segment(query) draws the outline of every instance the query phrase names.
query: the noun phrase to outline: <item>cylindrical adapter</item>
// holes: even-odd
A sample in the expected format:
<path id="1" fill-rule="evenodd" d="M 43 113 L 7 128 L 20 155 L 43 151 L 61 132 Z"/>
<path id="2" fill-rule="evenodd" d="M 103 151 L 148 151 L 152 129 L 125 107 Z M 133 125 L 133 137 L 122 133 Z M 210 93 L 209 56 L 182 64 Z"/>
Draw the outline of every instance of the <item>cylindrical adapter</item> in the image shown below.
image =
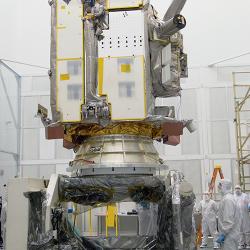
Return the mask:
<path id="1" fill-rule="evenodd" d="M 182 29 L 186 26 L 186 20 L 183 15 L 178 14 L 174 16 L 174 17 L 167 21 L 160 24 L 156 29 L 157 37 L 161 39 L 166 39 L 168 38 L 177 32 Z"/>

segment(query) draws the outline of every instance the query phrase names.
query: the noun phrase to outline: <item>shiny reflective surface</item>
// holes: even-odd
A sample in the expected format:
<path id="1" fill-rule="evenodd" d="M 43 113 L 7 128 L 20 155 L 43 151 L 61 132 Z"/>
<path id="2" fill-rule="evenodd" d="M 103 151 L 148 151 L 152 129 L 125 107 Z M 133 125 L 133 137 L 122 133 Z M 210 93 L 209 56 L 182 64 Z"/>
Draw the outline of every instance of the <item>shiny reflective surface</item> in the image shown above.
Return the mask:
<path id="1" fill-rule="evenodd" d="M 117 164 L 126 163 L 132 163 L 159 164 L 159 156 L 153 144 L 153 140 L 148 137 L 138 136 L 118 135 L 98 136 L 92 137 L 86 140 L 80 147 L 76 154 L 75 159 L 73 163 L 77 162 L 81 162 L 81 165 L 92 164 L 96 164 L 119 163 Z"/>

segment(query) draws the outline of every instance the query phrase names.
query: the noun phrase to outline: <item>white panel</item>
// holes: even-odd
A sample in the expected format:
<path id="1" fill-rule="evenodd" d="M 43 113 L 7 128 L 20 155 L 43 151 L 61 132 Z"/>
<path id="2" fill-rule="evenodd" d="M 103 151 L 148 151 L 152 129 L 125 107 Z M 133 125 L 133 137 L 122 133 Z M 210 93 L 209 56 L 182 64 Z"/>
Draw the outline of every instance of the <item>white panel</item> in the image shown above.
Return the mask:
<path id="1" fill-rule="evenodd" d="M 109 0 L 107 1 L 108 3 L 108 8 L 113 9 L 118 8 L 116 9 L 125 8 L 134 7 L 138 7 L 144 2 L 141 0 Z"/>
<path id="2" fill-rule="evenodd" d="M 6 130 L 4 132 L 4 137 L 0 139 L 1 140 L 3 140 L 3 145 L 2 149 L 8 152 L 18 153 L 17 152 L 17 142 L 18 144 L 17 138 L 18 130 L 16 128 L 10 127 L 7 126 Z M 1 147 L 0 149 L 1 151 Z"/>
<path id="3" fill-rule="evenodd" d="M 40 129 L 23 129 L 23 134 L 22 153 L 22 159 L 25 160 L 34 160 L 40 158 L 38 157 L 39 155 L 39 145 Z"/>
<path id="4" fill-rule="evenodd" d="M 208 67 L 201 67 L 200 66 L 199 71 L 200 72 L 195 73 L 200 76 L 200 83 L 206 86 L 206 85 L 215 84 L 217 85 L 218 83 L 218 78 L 217 80 L 218 75 L 217 73 L 217 69 L 212 68 Z"/>
<path id="5" fill-rule="evenodd" d="M 54 159 L 55 157 L 55 140 L 47 140 L 45 139 L 45 135 L 44 128 L 40 129 L 40 159 Z"/>
<path id="6" fill-rule="evenodd" d="M 32 82 L 33 78 L 31 77 L 22 77 L 21 82 L 21 91 L 22 93 L 29 92 L 32 90 Z"/>
<path id="7" fill-rule="evenodd" d="M 236 154 L 236 134 L 235 123 L 232 121 L 230 121 L 229 124 L 229 132 L 231 149 L 231 151 L 230 149 L 231 153 Z"/>
<path id="8" fill-rule="evenodd" d="M 80 110 L 83 97 L 82 73 L 81 61 L 59 61 L 58 64 L 58 74 L 57 79 L 58 83 L 57 102 L 57 109 L 61 112 L 63 121 L 80 121 L 81 119 Z M 73 71 L 70 75 L 71 66 L 69 65 L 72 63 L 76 63 L 80 63 L 79 72 L 77 69 L 73 74 Z M 68 73 L 69 78 L 63 78 L 63 75 L 67 75 Z"/>
<path id="9" fill-rule="evenodd" d="M 198 106 L 197 99 L 196 89 L 189 89 L 191 90 L 184 89 L 182 92 L 181 103 L 181 107 L 182 119 L 198 119 L 198 115 L 197 106 Z"/>
<path id="10" fill-rule="evenodd" d="M 228 119 L 228 110 L 227 103 L 226 88 L 211 88 L 209 94 L 210 92 L 210 119 L 213 120 Z"/>
<path id="11" fill-rule="evenodd" d="M 22 127 L 25 128 L 35 128 L 44 127 L 42 123 L 41 122 L 40 118 L 36 116 L 37 112 L 38 104 L 40 104 L 48 109 L 48 116 L 51 117 L 50 102 L 50 97 L 48 96 L 25 96 L 27 97 L 22 97 Z"/>
<path id="12" fill-rule="evenodd" d="M 39 167 L 41 166 L 37 165 L 30 165 L 26 166 L 22 166 L 22 177 L 38 178 L 39 178 Z"/>
<path id="13" fill-rule="evenodd" d="M 56 167 L 56 174 L 70 175 L 70 173 L 65 170 L 70 166 L 67 164 L 57 164 Z"/>
<path id="14" fill-rule="evenodd" d="M 104 58 L 104 66 L 103 89 L 102 93 L 108 95 L 108 100 L 112 106 L 112 120 L 133 119 L 141 119 L 145 118 L 145 91 L 144 66 L 144 62 L 143 57 L 126 57 L 122 58 Z M 121 64 L 130 64 L 131 72 L 121 72 Z M 114 72 L 111 75 L 110 72 Z"/>
<path id="15" fill-rule="evenodd" d="M 63 140 L 55 140 L 55 155 L 56 159 L 72 159 L 73 157 L 73 150 L 69 150 L 63 147 Z"/>
<path id="16" fill-rule="evenodd" d="M 166 83 L 170 81 L 171 81 L 171 71 L 170 64 L 167 65 L 162 68 L 162 83 Z"/>
<path id="17" fill-rule="evenodd" d="M 144 26 L 144 13 L 140 10 L 136 11 L 129 11 L 109 12 L 109 29 L 103 31 L 104 40 L 99 41 L 98 46 L 98 53 L 100 58 L 109 56 L 113 57 L 145 55 Z"/>
<path id="18" fill-rule="evenodd" d="M 229 135 L 229 131 L 228 122 L 218 121 L 219 122 L 213 122 L 211 123 L 211 127 L 212 151 L 213 154 L 229 154 L 231 149 L 230 144 Z"/>
<path id="19" fill-rule="evenodd" d="M 188 71 L 188 78 L 181 78 L 181 85 L 183 88 L 187 88 L 192 86 L 197 87 L 201 86 L 200 71 L 200 69 L 198 68 L 189 68 Z"/>
<path id="20" fill-rule="evenodd" d="M 1 109 L 0 114 L 0 150 L 10 152 L 17 153 L 17 138 L 18 128 L 19 124 L 17 124 L 18 120 L 18 107 L 17 88 L 18 84 L 17 79 L 13 73 L 2 65 L 0 63 L 0 105 Z"/>
<path id="21" fill-rule="evenodd" d="M 162 49 L 162 65 L 170 65 L 171 63 L 172 55 L 171 48 L 171 44 L 170 44 L 166 46 Z"/>
<path id="22" fill-rule="evenodd" d="M 0 180 L 0 196 L 4 195 L 3 194 L 3 185 L 8 183 L 8 182 L 10 178 L 14 178 L 17 174 L 17 165 L 16 161 L 13 156 L 13 155 L 1 152 L 0 153 L 0 169 L 1 173 Z"/>
<path id="23" fill-rule="evenodd" d="M 156 149 L 159 154 L 160 157 L 163 158 L 164 158 L 165 154 L 165 145 L 161 142 L 154 141 L 154 145 Z"/>
<path id="24" fill-rule="evenodd" d="M 77 58 L 82 57 L 83 51 L 82 43 L 83 39 L 83 26 L 81 18 L 83 14 L 83 10 L 81 0 L 71 0 L 69 4 L 67 4 L 62 0 L 57 0 L 57 19 L 58 17 L 57 24 L 57 58 Z"/>
<path id="25" fill-rule="evenodd" d="M 35 76 L 33 77 L 32 78 L 32 91 L 49 91 L 50 89 L 50 80 L 48 76 Z"/>
<path id="26" fill-rule="evenodd" d="M 195 155 L 199 155 L 200 153 L 200 142 L 199 129 L 194 132 L 190 134 L 190 132 L 186 129 L 184 129 L 184 133 L 182 137 L 181 138 L 182 154 L 187 155 L 185 154 Z"/>
<path id="27" fill-rule="evenodd" d="M 231 159 L 231 165 L 233 177 L 233 181 L 234 185 L 239 184 L 239 176 L 238 165 L 236 159 Z M 250 175 L 249 170 L 248 171 L 247 175 L 249 176 Z M 247 190 L 249 190 L 249 186 L 247 186 Z"/>
<path id="28" fill-rule="evenodd" d="M 23 250 L 28 249 L 27 244 L 28 238 L 29 222 L 29 203 L 27 198 L 23 194 L 27 192 L 34 191 L 38 191 L 45 187 L 44 186 L 43 181 L 38 179 L 25 179 L 20 178 L 16 179 L 12 179 L 8 184 L 8 197 L 7 208 L 6 229 L 6 235 L 5 250 Z M 13 241 L 13 235 L 15 235 L 15 239 Z"/>
<path id="29" fill-rule="evenodd" d="M 182 152 L 182 149 L 181 144 L 180 144 L 176 146 L 165 145 L 163 144 L 164 149 L 166 157 L 166 160 L 168 156 L 181 156 Z"/>
<path id="30" fill-rule="evenodd" d="M 217 80 L 220 82 L 232 82 L 232 68 L 228 67 L 225 68 L 221 67 L 222 68 L 218 67 L 217 72 Z"/>
<path id="31" fill-rule="evenodd" d="M 227 88 L 227 96 L 228 106 L 227 106 L 229 114 L 229 119 L 232 120 L 235 118 L 234 102 L 234 97 L 233 88 L 231 87 L 229 88 Z"/>
<path id="32" fill-rule="evenodd" d="M 171 63 L 172 55 L 171 48 L 171 44 L 170 44 L 166 46 L 162 49 L 162 81 L 163 84 L 168 82 L 171 81 Z"/>
<path id="33" fill-rule="evenodd" d="M 136 203 L 132 202 L 120 202 L 122 203 L 118 203 L 119 209 L 118 213 L 119 212 L 120 213 L 127 214 L 127 212 L 130 212 L 134 209 L 136 209 Z"/>
<path id="34" fill-rule="evenodd" d="M 38 118 L 35 118 L 36 110 L 37 112 L 38 102 L 38 98 L 36 97 L 23 97 L 22 100 L 22 124 L 23 128 L 38 128 L 40 124 Z"/>
<path id="35" fill-rule="evenodd" d="M 81 19 L 83 14 L 83 8 L 81 0 L 71 0 L 68 5 L 62 0 L 58 0 L 57 13 L 58 13 L 57 26 L 57 110 L 61 112 L 61 120 L 65 122 L 76 121 L 81 121 L 80 109 L 83 98 L 84 85 L 83 80 L 83 69 L 82 65 L 83 57 L 83 23 Z"/>
<path id="36" fill-rule="evenodd" d="M 16 128 L 12 126 L 14 126 L 14 124 L 10 121 L 4 121 L 3 124 L 0 125 L 0 152 L 1 150 L 6 152 L 17 153 L 17 134 L 18 132 Z M 1 111 L 2 113 L 2 110 Z"/>
<path id="37" fill-rule="evenodd" d="M 56 172 L 56 168 L 55 165 L 40 165 L 39 173 L 39 177 L 45 179 L 50 179 L 51 175 L 55 173 Z"/>

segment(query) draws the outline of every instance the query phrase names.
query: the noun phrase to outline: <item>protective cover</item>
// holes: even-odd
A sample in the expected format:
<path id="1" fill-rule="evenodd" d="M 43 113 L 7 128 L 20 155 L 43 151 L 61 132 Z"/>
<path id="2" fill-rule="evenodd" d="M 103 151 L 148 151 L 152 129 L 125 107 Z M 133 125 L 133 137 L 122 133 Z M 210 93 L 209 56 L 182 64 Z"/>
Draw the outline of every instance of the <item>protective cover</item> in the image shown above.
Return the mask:
<path id="1" fill-rule="evenodd" d="M 40 236 L 43 232 L 43 202 L 45 199 L 45 194 L 41 191 L 37 192 L 30 192 L 24 193 L 25 197 L 29 199 L 29 215 L 28 240 L 28 245 L 32 244 L 32 242 L 36 242 L 39 241 Z"/>
<path id="2" fill-rule="evenodd" d="M 131 200 L 137 203 L 141 201 L 152 202 L 158 202 L 162 198 L 165 188 L 164 184 L 159 178 L 151 176 L 138 177 L 130 176 L 112 176 L 90 177 L 75 177 L 59 176 L 59 192 L 60 200 L 66 202 L 72 201 L 78 204 L 85 205 L 89 205 L 94 206 L 101 203 L 107 203 L 120 202 L 126 200 Z"/>
<path id="3" fill-rule="evenodd" d="M 112 202 L 128 197 L 139 203 L 141 209 L 148 209 L 147 224 L 144 217 L 140 217 L 144 221 L 144 226 L 149 228 L 144 228 L 144 233 L 136 236 L 102 237 L 81 237 L 67 218 L 67 214 L 64 212 L 57 222 L 57 241 L 53 236 L 53 231 L 44 233 L 44 215 L 46 200 L 42 192 L 32 192 L 26 194 L 30 201 L 29 233 L 28 246 L 29 250 L 45 249 L 52 250 L 56 249 L 67 250 L 96 249 L 100 250 L 109 249 L 144 249 L 187 250 L 193 250 L 191 242 L 193 233 L 192 226 L 192 210 L 195 198 L 193 193 L 187 196 L 180 195 L 180 200 L 179 204 L 174 204 L 173 189 L 175 185 L 165 187 L 162 181 L 156 177 L 135 177 L 125 178 L 119 177 L 115 178 L 111 177 L 85 178 L 71 178 L 61 177 L 59 184 L 59 188 L 60 192 L 66 192 L 66 195 L 60 195 L 61 201 L 77 201 L 81 204 L 90 204 L 95 205 L 98 200 L 101 196 L 95 196 L 96 189 L 92 189 L 96 184 L 101 194 L 103 190 L 114 189 L 113 194 Z M 127 179 L 127 183 L 134 191 L 133 187 L 141 187 L 140 192 L 135 192 L 129 193 L 126 187 L 125 179 Z M 153 192 L 149 191 L 149 186 L 158 191 L 155 198 L 152 197 Z M 180 242 L 182 242 L 181 235 L 183 235 L 184 248 Z M 88 192 L 86 196 L 81 193 Z M 75 188 L 79 183 L 79 189 Z M 140 216 L 140 209 L 137 209 Z M 154 200 L 158 202 L 148 202 Z M 77 192 L 74 194 L 73 189 Z M 80 195 L 79 199 L 75 198 Z M 146 184 L 147 188 L 143 188 Z"/>
<path id="4" fill-rule="evenodd" d="M 41 192 L 29 192 L 24 195 L 29 199 L 29 227 L 28 250 L 38 250 L 42 249 L 51 250 L 86 250 L 95 249 L 99 250 L 108 249 L 155 249 L 156 243 L 155 237 L 151 236 L 131 236 L 109 237 L 80 237 L 76 230 L 74 230 L 73 226 L 68 220 L 66 214 L 58 221 L 58 225 L 57 240 L 53 236 L 53 230 L 46 233 L 44 231 L 44 214 L 46 202 L 46 198 L 45 193 Z"/>
<path id="5" fill-rule="evenodd" d="M 156 38 L 155 35 L 156 30 L 163 26 L 166 21 L 159 19 L 155 10 L 150 4 L 146 10 L 148 18 L 149 36 L 150 37 L 149 46 L 151 58 L 151 71 L 153 86 L 153 95 L 156 97 L 166 97 L 179 96 L 181 89 L 180 84 L 181 72 L 181 59 L 183 54 L 183 39 L 182 35 L 178 32 L 161 40 Z M 171 55 L 169 69 L 169 78 L 165 82 L 162 76 L 167 72 L 163 72 L 163 68 L 167 66 L 163 64 L 162 52 L 164 48 L 168 45 L 171 47 L 170 51 Z M 165 30 L 161 31 L 163 32 L 158 32 L 158 36 L 165 36 Z"/>
<path id="6" fill-rule="evenodd" d="M 181 213 L 181 228 L 183 236 L 183 249 L 192 250 L 196 249 L 195 246 L 195 237 L 194 237 L 196 234 L 195 225 L 193 216 L 193 212 L 195 197 L 196 196 L 193 193 L 189 196 L 182 196 L 181 194 L 181 207 L 180 205 Z"/>
<path id="7" fill-rule="evenodd" d="M 154 249 L 156 250 L 156 240 L 154 237 L 140 236 L 121 236 L 119 237 L 107 237 L 109 238 L 103 237 L 87 238 L 83 238 L 84 246 L 88 249 L 102 250 L 107 249 Z"/>
<path id="8" fill-rule="evenodd" d="M 158 215 L 157 222 L 158 226 L 157 237 L 157 248 L 155 249 L 176 249 L 175 246 L 174 232 L 177 231 L 176 228 L 177 225 L 174 225 L 174 220 L 173 215 L 174 215 L 172 207 L 172 187 L 169 187 L 165 192 L 163 197 L 158 206 Z"/>
<path id="9" fill-rule="evenodd" d="M 31 242 L 28 249 L 29 250 L 77 250 L 85 250 L 90 249 L 85 247 L 84 248 L 84 244 L 82 244 L 81 239 L 78 239 L 69 231 L 64 230 L 67 228 L 62 227 L 61 230 L 58 240 L 54 240 L 53 235 L 51 231 L 38 241 L 36 242 Z"/>
<path id="10" fill-rule="evenodd" d="M 57 249 L 64 250 L 76 250 L 87 249 L 83 245 L 80 239 L 74 234 L 72 230 L 67 224 L 66 220 L 61 219 L 58 223 L 58 228 L 59 228 L 57 236 L 58 237 L 57 241 L 53 236 L 53 232 L 51 231 L 45 233 L 45 213 L 46 199 L 46 195 L 44 191 L 37 192 L 30 192 L 24 193 L 25 197 L 29 199 L 29 211 L 28 242 L 28 250 L 59 250 Z"/>

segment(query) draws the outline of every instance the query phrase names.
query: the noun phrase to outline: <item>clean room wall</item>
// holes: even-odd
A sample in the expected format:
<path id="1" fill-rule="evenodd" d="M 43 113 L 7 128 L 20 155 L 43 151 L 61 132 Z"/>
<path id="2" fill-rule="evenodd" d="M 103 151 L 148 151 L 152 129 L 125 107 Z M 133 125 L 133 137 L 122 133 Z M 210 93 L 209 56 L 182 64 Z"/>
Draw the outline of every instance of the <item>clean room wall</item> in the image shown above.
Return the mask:
<path id="1" fill-rule="evenodd" d="M 73 151 L 63 148 L 63 144 L 62 140 L 45 140 L 45 130 L 40 118 L 36 116 L 38 103 L 49 109 L 48 116 L 51 117 L 49 92 L 50 86 L 48 76 L 35 76 L 33 77 L 22 77 L 22 94 L 21 98 L 22 108 L 22 123 L 21 127 L 22 132 L 21 151 L 21 176 L 26 177 L 30 177 L 49 178 L 51 174 L 55 172 L 65 174 L 68 163 L 73 158 Z"/>
<path id="2" fill-rule="evenodd" d="M 250 1 L 246 0 L 237 1 L 233 0 L 188 0 L 183 12 L 187 20 L 187 26 L 183 31 L 185 49 L 188 53 L 190 73 L 189 79 L 183 81 L 182 113 L 187 117 L 194 118 L 198 121 L 199 130 L 191 135 L 186 135 L 183 139 L 182 145 L 175 147 L 159 147 L 159 150 L 170 166 L 174 168 L 190 167 L 199 165 L 201 171 L 197 174 L 197 178 L 202 177 L 202 183 L 195 184 L 195 191 L 200 192 L 205 189 L 205 184 L 209 177 L 212 168 L 217 161 L 227 165 L 227 176 L 231 177 L 231 170 L 228 166 L 234 166 L 235 151 L 233 143 L 228 149 L 228 141 L 233 142 L 233 130 L 232 117 L 227 117 L 220 121 L 220 114 L 214 113 L 212 117 L 203 115 L 213 108 L 214 100 L 218 100 L 217 93 L 218 87 L 220 87 L 221 99 L 232 100 L 230 94 L 231 75 L 230 71 L 206 68 L 208 64 L 245 53 L 249 51 L 250 32 L 245 31 L 244 27 L 248 27 L 250 21 L 249 17 Z M 17 0 L 1 0 L 0 5 L 0 16 L 4 22 L 0 22 L 1 39 L 0 44 L 0 58 L 12 59 L 49 67 L 50 19 L 50 8 L 46 0 L 27 0 L 23 1 Z M 22 87 L 24 91 L 22 100 L 25 123 L 23 121 L 23 154 L 28 158 L 22 158 L 21 165 L 39 167 L 51 165 L 57 169 L 64 169 L 67 164 L 67 159 L 60 159 L 66 154 L 62 149 L 60 153 L 60 142 L 51 142 L 49 148 L 54 147 L 45 158 L 47 142 L 41 137 L 41 123 L 33 120 L 38 101 L 48 99 L 48 89 L 45 81 L 37 86 L 45 86 L 45 93 L 40 89 L 29 89 L 29 83 L 23 83 Z M 151 0 L 161 16 L 168 7 L 170 0 Z M 223 64 L 239 65 L 246 64 L 249 55 L 235 60 L 229 61 Z M 21 67 L 22 74 L 41 74 L 41 69 L 37 70 L 33 68 Z M 217 127 L 222 127 L 218 130 L 225 132 L 224 141 L 218 141 L 218 131 Z M 30 148 L 30 137 L 38 142 L 34 148 Z M 24 173 L 30 174 L 39 173 L 45 171 L 30 171 L 28 166 Z M 43 69 L 43 75 L 48 71 Z M 212 139 L 211 134 L 216 135 Z M 53 147 L 53 143 L 59 146 Z M 194 147 L 189 147 L 190 143 Z M 182 165 L 182 161 L 187 163 Z M 66 158 L 70 158 L 68 154 Z"/>
<path id="3" fill-rule="evenodd" d="M 187 25 L 183 32 L 185 39 L 185 48 L 189 55 L 189 67 L 200 66 L 205 66 L 219 60 L 244 53 L 249 52 L 250 34 L 245 27 L 249 27 L 250 23 L 249 14 L 250 4 L 250 0 L 242 0 L 238 1 L 232 0 L 188 0 L 184 8 L 182 14 L 187 18 Z M 17 0 L 0 0 L 0 14 L 2 22 L 0 22 L 1 39 L 0 44 L 0 57 L 23 61 L 46 66 L 49 66 L 50 32 L 50 8 L 47 0 L 27 0 L 23 1 Z M 158 11 L 161 17 L 169 6 L 170 0 L 150 0 Z M 247 62 L 248 58 L 241 58 L 241 61 Z"/>
<path id="4" fill-rule="evenodd" d="M 0 3 L 0 15 L 1 19 L 0 26 L 1 37 L 0 44 L 0 58 L 2 58 L 46 66 L 48 67 L 49 63 L 50 37 L 50 7 L 47 0 L 1 0 Z M 22 73 L 27 74 L 31 69 L 29 68 L 22 68 Z"/>
<path id="5" fill-rule="evenodd" d="M 156 142 L 156 144 L 161 156 L 166 162 L 170 169 L 177 169 L 183 172 L 187 180 L 193 184 L 195 192 L 200 198 L 200 194 L 208 188 L 208 184 L 211 179 L 213 169 L 217 164 L 221 165 L 225 178 L 232 179 L 234 184 L 238 183 L 238 170 L 236 164 L 236 143 L 234 117 L 234 101 L 232 83 L 232 71 L 246 71 L 250 72 L 250 66 L 247 67 L 231 67 L 209 68 L 202 67 L 189 70 L 189 77 L 185 82 L 182 93 L 181 104 L 177 102 L 176 106 L 181 119 L 193 118 L 197 126 L 197 130 L 191 134 L 186 130 L 181 138 L 181 144 L 175 147 L 171 146 L 164 146 Z M 245 82 L 250 84 L 250 78 Z"/>
<path id="6" fill-rule="evenodd" d="M 10 69 L 10 68 L 0 61 L 0 197 L 3 190 L 3 185 L 8 183 L 8 179 L 18 175 L 18 162 L 20 131 L 20 111 L 19 107 L 20 105 L 19 100 L 20 93 L 19 82 L 19 78 L 17 74 Z"/>

